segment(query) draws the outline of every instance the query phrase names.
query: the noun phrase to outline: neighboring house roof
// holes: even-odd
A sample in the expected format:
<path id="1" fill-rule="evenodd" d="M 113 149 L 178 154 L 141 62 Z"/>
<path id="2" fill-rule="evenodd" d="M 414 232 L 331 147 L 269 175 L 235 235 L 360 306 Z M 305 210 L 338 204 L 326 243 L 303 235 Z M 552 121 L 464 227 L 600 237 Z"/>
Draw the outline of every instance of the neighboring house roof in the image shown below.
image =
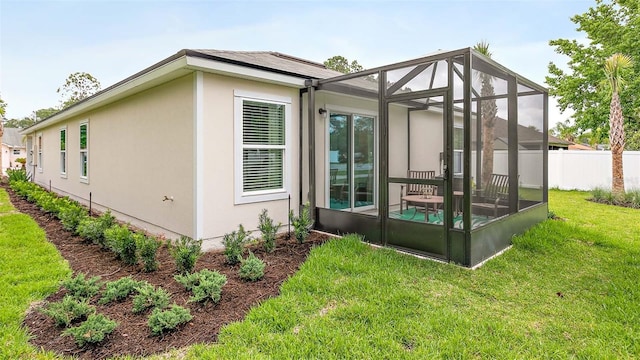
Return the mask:
<path id="1" fill-rule="evenodd" d="M 583 144 L 571 143 L 568 147 L 569 150 L 595 150 L 595 149 L 589 146 Z"/>
<path id="2" fill-rule="evenodd" d="M 277 52 L 257 51 L 232 51 L 197 49 L 184 49 L 171 56 L 77 103 L 23 130 L 21 134 L 27 134 L 85 112 L 108 104 L 196 71 L 201 71 L 285 85 L 300 88 L 304 87 L 306 80 L 318 79 L 335 77 L 343 74 L 333 70 L 327 69 L 324 65 Z"/>
<path id="3" fill-rule="evenodd" d="M 19 147 L 21 148 L 25 146 L 22 141 L 22 135 L 20 135 L 20 129 L 16 128 L 4 128 L 4 132 L 2 136 L 2 143 L 10 147 Z"/>
<path id="4" fill-rule="evenodd" d="M 519 124 L 517 128 L 518 130 L 518 142 L 519 148 L 524 149 L 540 148 L 542 144 L 542 138 L 540 130 L 532 127 L 527 127 Z M 505 149 L 508 143 L 508 123 L 506 119 L 498 117 L 495 122 L 494 127 L 494 134 L 495 138 L 505 144 Z M 558 147 L 567 147 L 572 143 L 558 138 L 551 135 L 548 135 L 548 145 Z M 472 129 L 472 139 L 475 139 L 475 125 Z"/>

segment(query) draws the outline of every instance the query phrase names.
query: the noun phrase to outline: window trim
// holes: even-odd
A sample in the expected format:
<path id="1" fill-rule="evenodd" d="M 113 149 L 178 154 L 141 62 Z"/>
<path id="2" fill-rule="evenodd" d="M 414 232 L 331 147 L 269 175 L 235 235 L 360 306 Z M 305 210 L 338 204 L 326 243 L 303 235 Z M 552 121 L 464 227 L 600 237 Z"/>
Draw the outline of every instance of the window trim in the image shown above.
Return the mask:
<path id="1" fill-rule="evenodd" d="M 80 182 L 89 183 L 90 164 L 89 157 L 90 139 L 90 135 L 89 120 L 84 121 L 80 122 L 78 127 L 79 131 L 78 136 L 79 166 Z M 86 149 L 81 149 L 81 129 L 83 125 L 86 125 Z M 86 175 L 83 176 L 82 172 L 83 168 L 82 159 L 82 154 L 86 152 Z"/>
<path id="2" fill-rule="evenodd" d="M 234 187 L 234 204 L 242 204 L 287 199 L 291 191 L 292 163 L 292 102 L 290 97 L 286 97 L 269 94 L 258 93 L 240 90 L 234 90 L 234 172 L 235 176 Z M 285 144 L 283 148 L 283 188 L 267 190 L 246 192 L 243 191 L 243 151 L 245 148 L 243 141 L 243 102 L 245 100 L 284 105 L 285 107 L 285 123 L 284 127 L 285 135 Z M 249 146 L 249 148 L 255 148 L 255 146 Z"/>
<path id="3" fill-rule="evenodd" d="M 44 133 L 40 132 L 36 134 L 36 140 L 37 148 L 36 159 L 37 169 L 39 173 L 43 173 L 43 149 L 42 151 L 43 143 L 43 134 Z"/>
<path id="4" fill-rule="evenodd" d="M 59 140 L 60 162 L 60 174 L 61 178 L 67 178 L 68 166 L 68 131 L 67 126 L 64 126 L 59 129 Z M 64 130 L 64 134 L 65 132 L 64 150 L 61 149 L 62 142 L 61 135 Z M 62 161 L 62 155 L 64 152 L 64 164 Z M 63 168 L 64 165 L 64 170 Z"/>

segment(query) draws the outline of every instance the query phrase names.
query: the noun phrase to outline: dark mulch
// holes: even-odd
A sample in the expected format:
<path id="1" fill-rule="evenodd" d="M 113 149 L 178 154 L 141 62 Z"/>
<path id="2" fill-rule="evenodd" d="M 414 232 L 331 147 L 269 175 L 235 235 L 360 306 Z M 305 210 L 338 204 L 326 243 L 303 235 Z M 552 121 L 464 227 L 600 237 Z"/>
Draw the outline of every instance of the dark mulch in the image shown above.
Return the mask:
<path id="1" fill-rule="evenodd" d="M 226 275 L 229 282 L 223 287 L 222 298 L 218 304 L 188 303 L 190 293 L 173 279 L 177 269 L 165 245 L 158 250 L 158 259 L 161 265 L 160 270 L 150 273 L 143 273 L 140 266 L 128 266 L 115 259 L 113 254 L 64 230 L 56 218 L 41 211 L 37 206 L 17 197 L 10 188 L 5 187 L 14 206 L 20 211 L 31 216 L 45 230 L 48 240 L 53 243 L 68 262 L 74 273 L 84 273 L 91 276 L 100 276 L 104 282 L 131 275 L 135 280 L 145 280 L 154 285 L 161 286 L 170 293 L 173 302 L 190 309 L 193 320 L 175 331 L 161 336 L 151 336 L 147 323 L 148 313 L 137 315 L 132 313 L 132 300 L 130 296 L 125 302 L 97 305 L 99 295 L 90 300 L 99 312 L 114 320 L 120 325 L 101 345 L 78 348 L 70 336 L 60 336 L 63 330 L 55 326 L 52 320 L 33 308 L 27 313 L 24 322 L 32 337 L 31 344 L 61 354 L 89 359 L 98 359 L 125 354 L 142 356 L 162 352 L 196 343 L 212 343 L 217 341 L 218 332 L 223 325 L 243 319 L 248 310 L 266 299 L 277 296 L 281 285 L 287 278 L 296 272 L 312 248 L 327 240 L 327 235 L 312 233 L 309 240 L 302 245 L 293 240 L 278 239 L 275 252 L 268 254 L 257 246 L 251 250 L 266 263 L 264 279 L 256 282 L 245 282 L 237 276 L 239 265 L 229 266 L 220 251 L 206 253 L 198 260 L 195 270 L 208 269 L 216 270 Z M 44 300 L 50 302 L 61 300 L 66 291 L 61 289 Z"/>

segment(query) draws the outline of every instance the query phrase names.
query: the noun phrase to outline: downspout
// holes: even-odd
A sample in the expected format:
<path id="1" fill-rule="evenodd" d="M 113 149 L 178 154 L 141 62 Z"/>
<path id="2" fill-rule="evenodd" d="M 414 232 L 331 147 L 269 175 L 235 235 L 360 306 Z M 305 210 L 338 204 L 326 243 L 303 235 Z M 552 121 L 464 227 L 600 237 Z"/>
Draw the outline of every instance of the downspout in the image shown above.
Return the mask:
<path id="1" fill-rule="evenodd" d="M 303 137 L 304 121 L 303 114 L 304 116 L 303 103 L 303 96 L 307 91 L 306 87 L 300 90 L 299 95 L 299 135 L 298 170 L 299 175 L 298 178 L 298 191 L 299 207 L 303 202 L 303 152 L 304 144 Z"/>
<path id="2" fill-rule="evenodd" d="M 309 192 L 308 199 L 311 217 L 314 221 L 316 218 L 316 191 L 315 152 L 315 89 L 318 85 L 318 79 L 310 79 L 305 81 L 305 86 L 307 86 L 308 100 L 308 134 L 309 138 L 308 140 L 309 162 Z"/>

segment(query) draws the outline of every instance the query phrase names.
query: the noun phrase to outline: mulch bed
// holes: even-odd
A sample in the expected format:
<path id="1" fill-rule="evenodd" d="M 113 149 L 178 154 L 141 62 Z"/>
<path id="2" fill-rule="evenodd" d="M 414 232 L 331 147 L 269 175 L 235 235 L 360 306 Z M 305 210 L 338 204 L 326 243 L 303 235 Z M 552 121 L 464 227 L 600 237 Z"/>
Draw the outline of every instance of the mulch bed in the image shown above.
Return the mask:
<path id="1" fill-rule="evenodd" d="M 141 356 L 159 353 L 197 343 L 212 343 L 217 341 L 218 332 L 223 325 L 243 319 L 248 310 L 266 299 L 277 296 L 281 285 L 288 277 L 295 273 L 306 258 L 311 249 L 327 240 L 329 236 L 313 232 L 304 244 L 299 244 L 293 239 L 278 238 L 276 250 L 272 253 L 265 253 L 261 247 L 253 247 L 252 251 L 266 263 L 264 279 L 254 282 L 245 282 L 238 277 L 238 265 L 232 266 L 225 263 L 225 259 L 220 251 L 208 252 L 198 259 L 195 270 L 208 269 L 216 270 L 226 275 L 228 280 L 222 291 L 222 297 L 218 305 L 210 302 L 204 304 L 187 302 L 191 294 L 172 278 L 176 273 L 175 262 L 164 245 L 159 249 L 157 257 L 160 263 L 160 269 L 150 273 L 143 272 L 140 265 L 128 266 L 116 259 L 113 254 L 63 229 L 59 221 L 51 215 L 43 212 L 35 205 L 20 198 L 9 188 L 4 186 L 10 196 L 11 201 L 18 210 L 32 217 L 46 233 L 48 239 L 68 262 L 74 273 L 84 273 L 90 276 L 100 276 L 103 281 L 112 281 L 130 275 L 137 280 L 144 280 L 156 286 L 161 286 L 171 294 L 171 300 L 181 306 L 188 308 L 193 316 L 193 320 L 174 331 L 160 336 L 152 336 L 147 325 L 148 313 L 132 314 L 132 297 L 122 302 L 103 305 L 96 304 L 100 295 L 95 296 L 91 301 L 98 311 L 120 324 L 102 343 L 96 346 L 77 347 L 72 337 L 60 335 L 64 329 L 56 327 L 53 320 L 36 310 L 37 305 L 27 312 L 24 323 L 32 337 L 31 344 L 61 354 L 88 359 L 99 359 L 119 355 L 132 355 Z M 54 302 L 62 299 L 67 291 L 61 289 L 48 297 L 44 302 Z"/>

